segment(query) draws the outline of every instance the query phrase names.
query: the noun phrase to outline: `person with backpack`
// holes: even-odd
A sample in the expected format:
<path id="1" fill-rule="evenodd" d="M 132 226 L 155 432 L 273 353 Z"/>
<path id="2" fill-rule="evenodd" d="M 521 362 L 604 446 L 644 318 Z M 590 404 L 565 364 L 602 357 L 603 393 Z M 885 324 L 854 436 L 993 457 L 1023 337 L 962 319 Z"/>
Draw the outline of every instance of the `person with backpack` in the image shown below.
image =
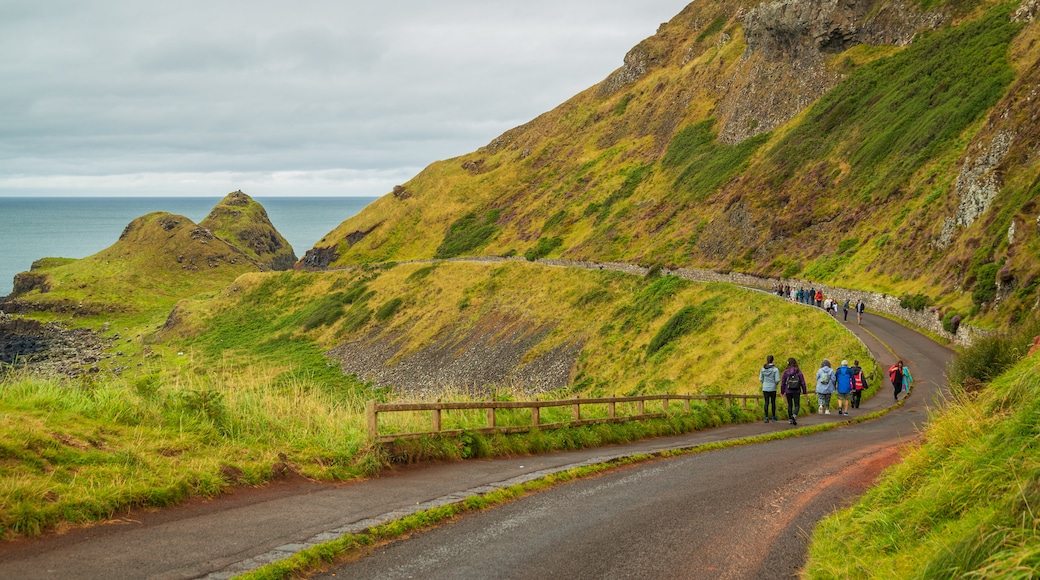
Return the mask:
<path id="1" fill-rule="evenodd" d="M 816 374 L 816 386 L 815 391 L 817 395 L 819 404 L 818 414 L 831 414 L 829 409 L 831 396 L 835 389 L 834 380 L 834 372 L 828 359 L 823 359 L 822 363 Z"/>
<path id="2" fill-rule="evenodd" d="M 903 370 L 903 363 L 900 359 L 896 364 L 892 365 L 888 370 L 891 382 L 894 389 L 894 397 L 895 401 L 898 401 L 898 396 L 902 389 L 903 377 L 902 368 Z"/>
<path id="3" fill-rule="evenodd" d="M 764 399 L 764 405 L 765 423 L 769 423 L 771 418 L 775 423 L 777 421 L 776 410 L 776 400 L 777 388 L 781 380 L 781 374 L 779 370 L 773 363 L 774 359 L 773 355 L 768 355 L 765 364 L 760 371 L 760 375 L 759 379 L 762 386 L 762 390 Z"/>
<path id="4" fill-rule="evenodd" d="M 859 299 L 855 308 L 857 315 L 857 324 L 861 324 L 862 320 L 862 315 L 865 309 L 865 305 L 861 299 Z"/>
<path id="5" fill-rule="evenodd" d="M 910 372 L 908 365 L 904 364 L 902 367 L 902 375 L 903 379 L 902 383 L 903 389 L 902 387 L 903 392 L 909 394 L 912 387 L 913 378 Z"/>
<path id="6" fill-rule="evenodd" d="M 787 366 L 781 378 L 781 389 L 786 398 L 790 425 L 797 425 L 797 417 L 800 412 L 800 405 L 801 395 L 807 395 L 807 387 L 804 376 L 798 366 L 796 359 L 789 357 Z"/>
<path id="7" fill-rule="evenodd" d="M 852 385 L 853 384 L 852 408 L 859 408 L 861 401 L 863 392 L 868 388 L 866 378 L 863 373 L 862 369 L 858 360 L 853 360 L 853 366 L 849 368 L 852 373 L 853 377 Z"/>
<path id="8" fill-rule="evenodd" d="M 853 391 L 853 376 L 847 360 L 843 360 L 840 367 L 835 371 L 834 381 L 838 399 L 838 414 L 848 416 L 848 413 Z"/>

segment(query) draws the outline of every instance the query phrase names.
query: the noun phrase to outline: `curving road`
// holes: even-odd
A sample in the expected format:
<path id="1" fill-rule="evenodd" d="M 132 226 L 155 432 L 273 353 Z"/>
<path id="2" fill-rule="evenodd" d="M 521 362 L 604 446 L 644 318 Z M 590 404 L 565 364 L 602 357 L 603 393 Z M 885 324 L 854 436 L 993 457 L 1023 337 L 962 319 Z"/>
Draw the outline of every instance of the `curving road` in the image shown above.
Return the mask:
<path id="1" fill-rule="evenodd" d="M 880 419 L 806 437 L 647 462 L 562 486 L 382 547 L 369 556 L 326 573 L 326 577 L 393 578 L 519 578 L 576 577 L 787 578 L 803 564 L 808 533 L 825 514 L 854 500 L 884 467 L 899 460 L 899 447 L 913 441 L 943 392 L 945 367 L 953 352 L 884 318 L 866 315 L 862 327 L 851 324 L 885 368 L 895 359 L 881 341 L 910 364 L 917 379 L 915 391 L 905 404 Z M 166 510 L 126 514 L 110 522 L 32 541 L 0 543 L 0 578 L 224 578 L 289 555 L 304 546 L 425 508 L 581 464 L 793 428 L 785 423 L 755 423 L 611 447 L 529 457 L 427 465 L 394 471 L 377 479 L 340 485 L 289 482 Z M 892 404 L 890 390 L 885 389 L 859 409 L 864 414 Z M 842 421 L 837 415 L 810 416 L 799 422 L 799 426 Z"/>
<path id="2" fill-rule="evenodd" d="M 866 315 L 863 327 L 851 324 L 886 369 L 895 357 L 877 341 L 879 337 L 911 366 L 918 381 L 915 391 L 903 406 L 876 420 L 809 436 L 640 464 L 550 490 L 490 511 L 463 517 L 454 523 L 378 549 L 373 554 L 316 577 L 391 578 L 789 578 L 804 564 L 808 534 L 821 517 L 855 500 L 883 468 L 898 460 L 900 447 L 912 441 L 943 392 L 944 370 L 952 352 L 884 318 Z M 859 410 L 863 413 L 894 403 L 890 386 Z M 799 425 L 838 420 L 835 416 L 813 416 Z M 760 430 L 789 428 L 782 422 Z"/>

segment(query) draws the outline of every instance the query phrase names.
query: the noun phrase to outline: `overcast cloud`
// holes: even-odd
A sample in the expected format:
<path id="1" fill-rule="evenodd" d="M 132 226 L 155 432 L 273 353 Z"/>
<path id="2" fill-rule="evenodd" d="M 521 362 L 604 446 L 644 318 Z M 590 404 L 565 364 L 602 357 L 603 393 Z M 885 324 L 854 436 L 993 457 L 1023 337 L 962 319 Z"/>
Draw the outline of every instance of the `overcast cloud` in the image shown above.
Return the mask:
<path id="1" fill-rule="evenodd" d="M 220 195 L 239 188 L 252 195 L 382 195 L 433 161 L 467 153 L 600 81 L 622 64 L 624 53 L 685 7 L 686 0 L 535 0 L 500 2 L 484 0 L 282 1 L 4 0 L 0 11 L 0 195 Z"/>

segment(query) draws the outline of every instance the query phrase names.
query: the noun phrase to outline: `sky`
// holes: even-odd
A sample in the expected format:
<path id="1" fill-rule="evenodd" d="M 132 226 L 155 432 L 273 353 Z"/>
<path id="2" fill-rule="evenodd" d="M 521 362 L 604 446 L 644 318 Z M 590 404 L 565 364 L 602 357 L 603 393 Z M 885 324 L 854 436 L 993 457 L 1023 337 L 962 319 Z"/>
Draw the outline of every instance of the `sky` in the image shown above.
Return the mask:
<path id="1" fill-rule="evenodd" d="M 507 2 L 486 0 L 283 1 L 7 0 L 0 2 L 0 196 L 222 196 L 239 188 L 253 196 L 381 196 L 432 162 L 472 152 L 507 130 L 528 121 L 600 81 L 620 66 L 627 51 L 681 11 L 688 0 L 531 0 Z"/>

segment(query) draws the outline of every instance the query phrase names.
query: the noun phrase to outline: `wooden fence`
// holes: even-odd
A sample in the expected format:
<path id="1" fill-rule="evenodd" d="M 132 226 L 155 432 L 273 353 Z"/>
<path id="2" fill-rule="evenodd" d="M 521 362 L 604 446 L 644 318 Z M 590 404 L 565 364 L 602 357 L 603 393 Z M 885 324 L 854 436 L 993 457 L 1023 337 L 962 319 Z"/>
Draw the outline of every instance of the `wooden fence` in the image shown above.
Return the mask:
<path id="1" fill-rule="evenodd" d="M 369 400 L 366 410 L 368 435 L 374 442 L 388 442 L 398 439 L 412 439 L 434 435 L 458 435 L 464 432 L 488 434 L 525 432 L 535 429 L 543 429 L 603 423 L 614 423 L 667 417 L 672 402 L 681 402 L 684 411 L 689 413 L 691 401 L 724 401 L 727 407 L 740 399 L 745 410 L 748 406 L 748 400 L 759 400 L 761 395 L 730 394 L 686 395 L 667 394 L 659 395 L 601 398 L 589 398 L 546 401 L 512 402 L 489 401 L 483 402 L 383 403 Z M 430 411 L 430 431 L 379 435 L 379 415 L 394 412 L 417 412 Z M 444 430 L 441 424 L 442 412 L 451 410 L 484 410 L 486 418 L 486 427 Z M 496 413 L 497 409 L 529 409 L 531 413 L 530 425 L 496 426 Z M 571 407 L 572 420 L 545 424 L 541 423 L 541 409 L 553 407 Z M 582 418 L 582 407 L 597 406 L 606 406 L 606 417 L 592 418 Z M 634 414 L 618 413 L 618 404 L 635 404 Z M 659 412 L 647 412 L 646 402 L 661 402 Z"/>

